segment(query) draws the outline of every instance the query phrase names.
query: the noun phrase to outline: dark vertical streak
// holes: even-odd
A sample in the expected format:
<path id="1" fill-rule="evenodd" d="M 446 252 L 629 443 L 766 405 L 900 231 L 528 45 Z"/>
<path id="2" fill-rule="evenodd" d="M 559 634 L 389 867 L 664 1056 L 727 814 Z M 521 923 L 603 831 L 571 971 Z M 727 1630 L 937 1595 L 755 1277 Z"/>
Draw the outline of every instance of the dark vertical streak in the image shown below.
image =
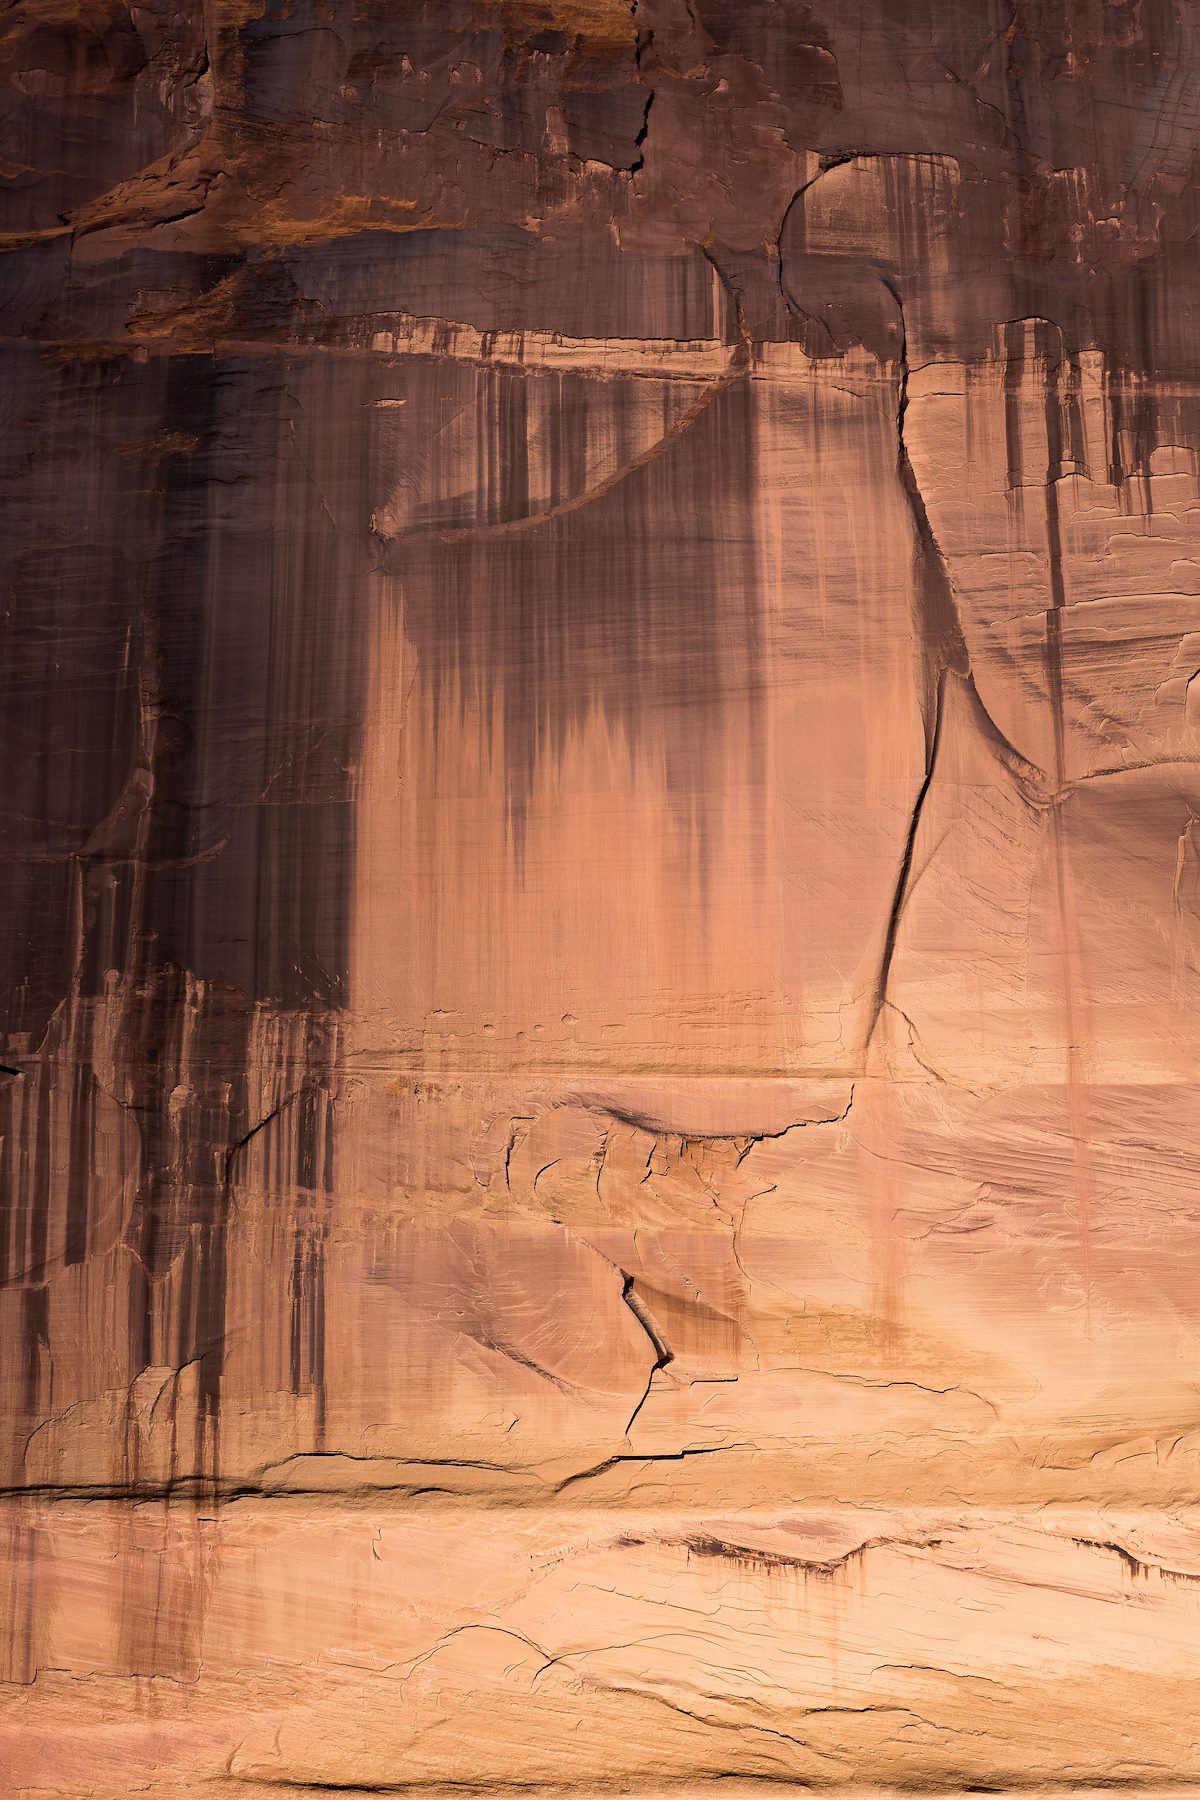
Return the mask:
<path id="1" fill-rule="evenodd" d="M 88 1250 L 89 1196 L 94 1175 L 93 1158 L 95 1146 L 95 1076 L 88 1057 L 89 1047 L 85 1037 L 77 1051 L 78 1058 L 72 1073 L 66 1203 L 66 1221 L 64 1261 L 68 1267 L 85 1262 Z"/>
<path id="2" fill-rule="evenodd" d="M 1082 1014 L 1076 987 L 1079 950 L 1070 886 L 1064 808 L 1055 806 L 1050 813 L 1062 973 L 1067 1062 L 1068 1125 L 1071 1141 L 1085 1314 L 1089 1335 L 1091 1314 L 1090 1189 L 1086 1077 L 1082 1062 Z M 1058 485 L 1063 473 L 1063 439 L 1060 391 L 1061 365 L 1058 345 L 1046 336 L 1037 365 L 1044 385 L 1044 418 L 1047 444 L 1044 495 L 1050 603 L 1045 620 L 1045 665 L 1053 738 L 1055 792 L 1064 793 L 1068 777 L 1063 652 L 1063 615 L 1066 602 Z"/>
<path id="3" fill-rule="evenodd" d="M 42 1358 L 49 1353 L 49 1291 L 45 1285 L 22 1289 L 22 1338 L 24 1353 L 21 1384 L 21 1409 L 26 1419 L 36 1419 L 43 1398 L 41 1387 Z"/>

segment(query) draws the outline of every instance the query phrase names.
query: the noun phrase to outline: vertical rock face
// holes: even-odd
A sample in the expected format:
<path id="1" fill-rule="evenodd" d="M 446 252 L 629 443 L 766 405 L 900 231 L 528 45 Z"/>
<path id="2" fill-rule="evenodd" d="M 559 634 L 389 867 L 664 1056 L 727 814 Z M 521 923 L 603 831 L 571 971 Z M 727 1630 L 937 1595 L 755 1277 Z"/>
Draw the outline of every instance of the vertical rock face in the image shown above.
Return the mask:
<path id="1" fill-rule="evenodd" d="M 663 1793 L 778 1785 L 937 1790 L 1198 1784 L 1200 812 L 1200 22 L 1183 0 L 233 0 L 20 0 L 0 21 L 3 910 L 0 914 L 0 1765 L 5 1793 L 88 1797 L 384 1789 Z"/>

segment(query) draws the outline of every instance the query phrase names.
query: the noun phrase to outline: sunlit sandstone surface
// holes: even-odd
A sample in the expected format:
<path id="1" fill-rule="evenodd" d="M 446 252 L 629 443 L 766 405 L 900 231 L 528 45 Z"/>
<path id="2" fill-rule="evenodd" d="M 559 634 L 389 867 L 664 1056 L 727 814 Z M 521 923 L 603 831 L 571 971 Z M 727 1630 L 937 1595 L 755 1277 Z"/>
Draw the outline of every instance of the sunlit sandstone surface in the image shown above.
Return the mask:
<path id="1" fill-rule="evenodd" d="M 0 1793 L 40 1800 L 386 1791 L 745 1799 L 796 1790 L 1178 1794 L 1200 1777 L 1200 15 L 1187 0 L 704 0 L 18 0 L 0 20 L 0 442 L 4 894 L 0 915 Z"/>

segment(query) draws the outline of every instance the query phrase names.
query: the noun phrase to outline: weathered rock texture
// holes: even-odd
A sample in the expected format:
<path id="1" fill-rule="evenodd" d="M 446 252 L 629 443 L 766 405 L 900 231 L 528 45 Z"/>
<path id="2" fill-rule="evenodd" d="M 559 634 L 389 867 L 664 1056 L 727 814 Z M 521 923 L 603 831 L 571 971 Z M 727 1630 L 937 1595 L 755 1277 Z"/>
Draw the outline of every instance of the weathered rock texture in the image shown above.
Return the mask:
<path id="1" fill-rule="evenodd" d="M 1200 1781 L 1200 196 L 1200 16 L 1193 0 L 15 0 L 0 20 L 3 595 L 3 1211 L 0 1215 L 0 1787 L 5 1795 L 176 1797 L 378 1789 L 736 1794 L 764 1783 L 875 1789 L 1174 1787 Z"/>

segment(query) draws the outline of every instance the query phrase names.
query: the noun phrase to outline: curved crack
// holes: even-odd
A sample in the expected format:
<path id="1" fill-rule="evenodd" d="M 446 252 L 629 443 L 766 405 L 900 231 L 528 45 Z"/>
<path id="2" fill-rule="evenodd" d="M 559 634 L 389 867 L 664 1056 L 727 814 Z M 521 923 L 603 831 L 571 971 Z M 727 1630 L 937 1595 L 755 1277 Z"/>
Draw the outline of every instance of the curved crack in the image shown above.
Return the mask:
<path id="1" fill-rule="evenodd" d="M 649 1397 L 655 1376 L 674 1361 L 673 1352 L 662 1335 L 649 1311 L 634 1291 L 634 1276 L 627 1271 L 621 1270 L 623 1282 L 622 1299 L 651 1344 L 655 1354 L 655 1360 L 649 1372 L 645 1388 L 631 1415 L 625 1431 L 627 1437 L 636 1419 Z"/>

